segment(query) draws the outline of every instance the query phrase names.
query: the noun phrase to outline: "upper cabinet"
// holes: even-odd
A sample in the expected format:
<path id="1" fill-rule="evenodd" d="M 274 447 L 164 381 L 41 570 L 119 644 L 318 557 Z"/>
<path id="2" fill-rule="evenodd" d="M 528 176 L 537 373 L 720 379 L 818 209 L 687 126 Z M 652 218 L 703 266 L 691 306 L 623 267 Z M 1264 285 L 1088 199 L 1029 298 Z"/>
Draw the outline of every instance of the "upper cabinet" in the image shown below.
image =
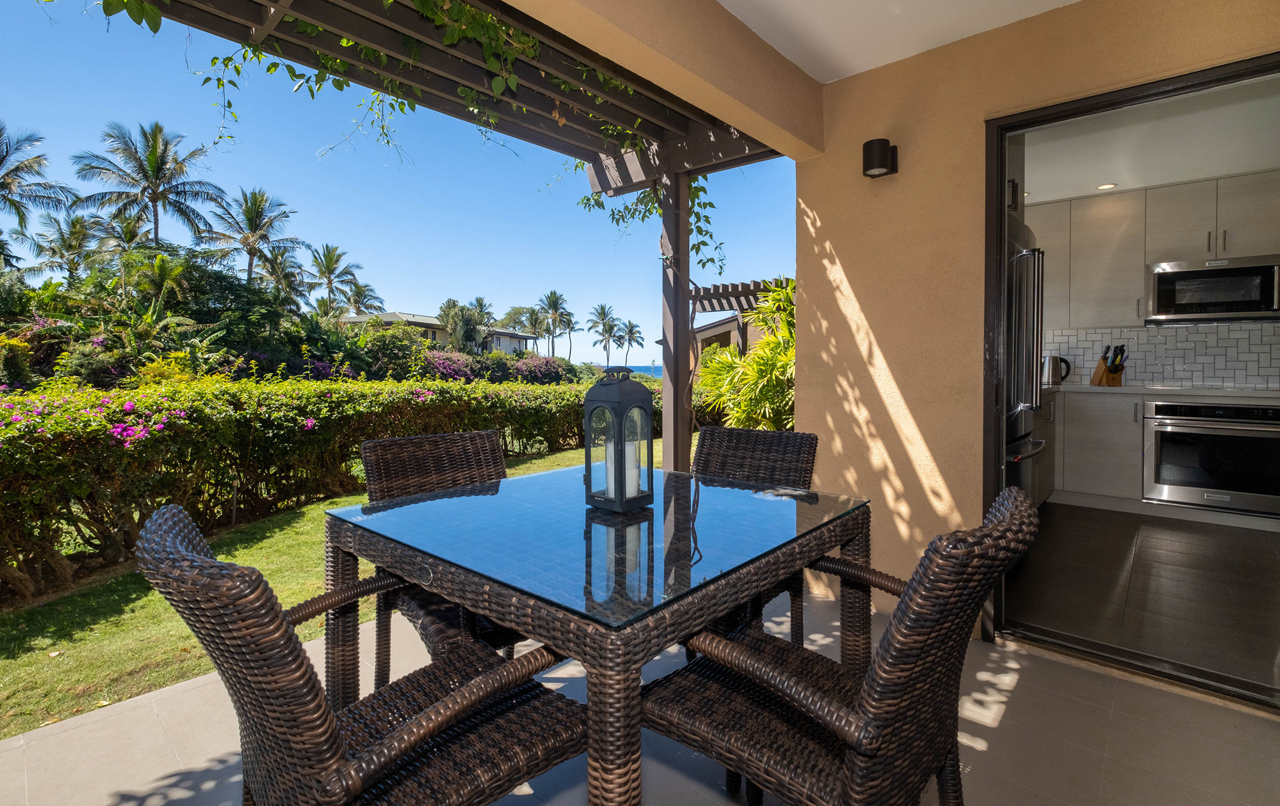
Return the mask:
<path id="1" fill-rule="evenodd" d="M 1214 259 L 1217 255 L 1216 248 L 1218 205 L 1218 179 L 1149 189 L 1146 193 L 1146 263 L 1152 263 Z"/>
<path id="2" fill-rule="evenodd" d="M 1071 200 L 1070 248 L 1070 328 L 1143 326 L 1144 322 L 1143 301 L 1145 282 L 1143 267 L 1145 262 L 1145 191 L 1142 190 Z"/>
<path id="3" fill-rule="evenodd" d="M 1227 178 L 1218 180 L 1217 233 L 1219 238 L 1217 258 L 1225 258 L 1280 254 L 1280 170 L 1263 173 Z"/>
<path id="4" fill-rule="evenodd" d="M 1064 201 L 1025 207 L 1025 222 L 1035 235 L 1037 247 L 1044 251 L 1044 330 L 1062 330 L 1070 327 L 1070 255 L 1071 233 L 1071 201 Z"/>

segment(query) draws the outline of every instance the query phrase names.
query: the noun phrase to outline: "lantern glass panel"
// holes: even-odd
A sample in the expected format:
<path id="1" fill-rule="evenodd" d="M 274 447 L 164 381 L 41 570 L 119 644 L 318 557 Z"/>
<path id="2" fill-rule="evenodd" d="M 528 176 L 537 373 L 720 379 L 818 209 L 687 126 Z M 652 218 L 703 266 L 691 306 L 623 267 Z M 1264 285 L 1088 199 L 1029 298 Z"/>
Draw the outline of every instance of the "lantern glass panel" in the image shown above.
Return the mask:
<path id="1" fill-rule="evenodd" d="M 626 462 L 626 497 L 633 497 L 649 492 L 649 457 L 650 449 L 649 442 L 651 433 L 645 412 L 639 407 L 633 407 L 628 412 L 624 421 L 626 448 L 625 458 Z"/>
<path id="2" fill-rule="evenodd" d="M 596 407 L 591 414 L 589 432 L 586 436 L 591 453 L 590 488 L 594 495 L 614 497 L 614 459 L 613 443 L 614 435 L 613 414 L 605 407 Z"/>

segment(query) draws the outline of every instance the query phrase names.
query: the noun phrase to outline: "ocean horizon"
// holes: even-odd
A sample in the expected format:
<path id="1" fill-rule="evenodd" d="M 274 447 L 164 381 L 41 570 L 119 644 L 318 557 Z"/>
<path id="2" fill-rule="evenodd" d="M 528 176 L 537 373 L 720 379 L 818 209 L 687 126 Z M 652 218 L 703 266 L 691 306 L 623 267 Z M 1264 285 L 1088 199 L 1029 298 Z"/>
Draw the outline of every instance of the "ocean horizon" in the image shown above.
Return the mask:
<path id="1" fill-rule="evenodd" d="M 652 367 L 648 365 L 629 365 L 629 369 L 638 374 L 647 374 L 657 378 L 662 378 L 662 368 L 661 364 L 657 364 Z"/>

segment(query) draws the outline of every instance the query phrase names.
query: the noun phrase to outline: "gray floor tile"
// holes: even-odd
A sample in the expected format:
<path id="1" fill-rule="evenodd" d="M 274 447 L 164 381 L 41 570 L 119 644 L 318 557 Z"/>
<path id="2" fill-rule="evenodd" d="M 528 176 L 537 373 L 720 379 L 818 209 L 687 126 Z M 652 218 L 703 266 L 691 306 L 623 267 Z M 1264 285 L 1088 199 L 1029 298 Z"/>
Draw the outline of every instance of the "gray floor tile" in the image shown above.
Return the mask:
<path id="1" fill-rule="evenodd" d="M 13 748 L 22 746 L 25 742 L 25 734 L 19 734 L 0 741 L 0 752 L 4 752 Z"/>
<path id="2" fill-rule="evenodd" d="M 1097 806 L 1239 806 L 1239 801 L 1232 800 L 1181 781 L 1176 781 L 1108 757 L 1104 771 L 1101 796 Z"/>
<path id="3" fill-rule="evenodd" d="M 183 770 L 198 770 L 224 756 L 229 748 L 237 748 L 239 744 L 239 729 L 234 707 L 221 681 L 215 678 L 212 685 L 191 690 L 178 695 L 155 700 L 153 704 Z"/>
<path id="4" fill-rule="evenodd" d="M 1112 730 L 1107 756 L 1176 782 L 1192 785 L 1251 806 L 1274 806 L 1280 787 L 1280 758 L 1272 747 L 1266 756 L 1203 738 L 1192 732 L 1173 729 L 1166 725 L 1115 712 L 1112 716 Z"/>
<path id="5" fill-rule="evenodd" d="M 25 757 L 25 747 L 20 744 L 0 750 L 0 804 L 5 804 L 11 806 L 23 806 L 27 803 Z"/>
<path id="6" fill-rule="evenodd" d="M 104 803 L 108 806 L 242 806 L 243 794 L 240 757 L 238 753 L 229 753 L 222 757 L 211 760 L 200 768 L 172 772 L 150 781 L 134 790 L 123 790 L 112 793 Z M 77 801 L 87 803 L 92 801 Z"/>
<path id="7" fill-rule="evenodd" d="M 1255 712 L 1247 712 L 1219 705 L 1142 682 L 1118 679 L 1115 690 L 1114 709 L 1123 713 L 1182 730 L 1192 731 L 1205 738 L 1245 750 L 1255 751 L 1259 748 L 1280 748 L 1280 717 L 1271 717 Z"/>
<path id="8" fill-rule="evenodd" d="M 1091 805 L 1099 793 L 1104 753 L 1063 741 L 1052 733 L 1053 725 L 1040 725 L 1041 730 L 1034 730 L 1018 724 L 1003 721 L 995 728 L 962 723 L 961 730 L 966 736 L 960 748 L 961 760 L 970 769 L 993 774 L 1041 793 L 1051 794 L 1071 804 Z"/>
<path id="9" fill-rule="evenodd" d="M 25 742 L 30 743 L 40 741 L 74 729 L 78 729 L 96 722 L 114 718 L 123 713 L 135 710 L 151 710 L 151 698 L 155 693 L 148 693 L 84 713 L 29 732 L 25 736 Z"/>
<path id="10" fill-rule="evenodd" d="M 32 741 L 25 746 L 28 800 L 29 806 L 64 806 L 68 804 L 95 806 L 112 801 L 113 793 L 128 791 L 169 774 L 180 766 L 157 714 L 148 701 L 144 707 L 127 710 L 59 734 Z"/>
<path id="11" fill-rule="evenodd" d="M 982 770 L 968 770 L 962 774 L 962 784 L 964 799 L 967 806 L 1064 806 L 1068 802 L 1057 799 L 1043 792 L 1034 790 L 1012 779 Z M 930 802 L 922 799 L 922 806 L 928 803 L 937 804 L 936 791 L 931 784 L 929 792 L 934 799 Z M 1093 801 L 1083 801 L 1091 805 Z"/>

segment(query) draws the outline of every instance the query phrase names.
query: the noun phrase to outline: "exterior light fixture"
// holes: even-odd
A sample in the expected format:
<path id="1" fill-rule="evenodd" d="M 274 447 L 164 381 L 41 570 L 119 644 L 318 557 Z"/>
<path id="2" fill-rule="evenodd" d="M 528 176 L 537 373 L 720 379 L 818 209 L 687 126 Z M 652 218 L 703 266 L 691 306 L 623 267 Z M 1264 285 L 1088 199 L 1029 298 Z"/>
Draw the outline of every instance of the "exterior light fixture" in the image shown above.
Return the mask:
<path id="1" fill-rule="evenodd" d="M 888 139 L 881 138 L 866 141 L 863 146 L 863 172 L 866 177 L 876 178 L 898 173 L 898 147 L 890 144 Z"/>
<path id="2" fill-rule="evenodd" d="M 586 503 L 591 506 L 616 512 L 629 512 L 651 505 L 653 500 L 652 392 L 642 384 L 632 379 L 628 367 L 610 367 L 605 370 L 600 380 L 587 391 L 584 401 L 585 471 Z"/>
<path id="3" fill-rule="evenodd" d="M 1113 189 L 1117 187 L 1117 183 L 1105 183 L 1098 186 L 1097 187 L 1098 190 L 1108 190 Z"/>

